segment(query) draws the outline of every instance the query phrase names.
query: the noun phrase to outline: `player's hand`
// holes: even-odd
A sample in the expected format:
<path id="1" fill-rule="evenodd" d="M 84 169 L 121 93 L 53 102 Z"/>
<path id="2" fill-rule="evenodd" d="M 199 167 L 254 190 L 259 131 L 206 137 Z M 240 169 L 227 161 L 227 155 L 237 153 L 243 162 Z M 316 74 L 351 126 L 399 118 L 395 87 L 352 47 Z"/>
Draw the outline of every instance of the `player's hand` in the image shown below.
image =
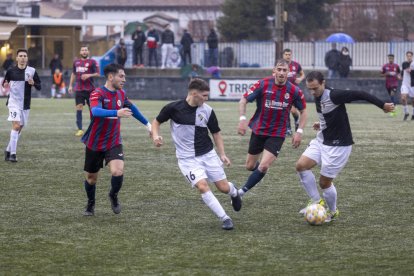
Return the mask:
<path id="1" fill-rule="evenodd" d="M 117 116 L 121 118 L 127 118 L 131 116 L 132 115 L 132 111 L 128 108 L 121 108 L 123 109 L 119 109 L 117 112 Z"/>
<path id="2" fill-rule="evenodd" d="M 5 80 L 3 84 L 3 88 L 6 89 L 8 89 L 10 86 L 9 82 L 6 80 Z"/>
<path id="3" fill-rule="evenodd" d="M 299 147 L 301 143 L 302 135 L 302 134 L 297 132 L 293 135 L 292 140 L 292 146 L 293 148 L 297 148 Z"/>
<path id="4" fill-rule="evenodd" d="M 247 128 L 247 120 L 240 120 L 238 127 L 238 133 L 239 135 L 244 136 L 246 132 Z"/>
<path id="5" fill-rule="evenodd" d="M 157 136 L 153 137 L 153 142 L 156 147 L 161 147 L 163 144 L 163 140 L 162 136 Z"/>
<path id="6" fill-rule="evenodd" d="M 383 109 L 385 113 L 392 112 L 393 112 L 395 107 L 393 103 L 385 103 L 383 107 Z"/>
<path id="7" fill-rule="evenodd" d="M 73 93 L 73 89 L 72 86 L 69 86 L 68 91 L 69 94 L 72 94 Z"/>
<path id="8" fill-rule="evenodd" d="M 296 80 L 295 78 L 295 83 L 298 84 L 299 84 L 303 81 L 302 80 L 301 78 L 297 78 Z"/>
<path id="9" fill-rule="evenodd" d="M 226 155 L 222 155 L 220 158 L 223 163 L 228 167 L 231 165 L 231 161 L 230 160 Z"/>
<path id="10" fill-rule="evenodd" d="M 88 74 L 82 74 L 81 77 L 82 80 L 86 80 L 91 76 Z"/>
<path id="11" fill-rule="evenodd" d="M 34 85 L 34 80 L 31 78 L 28 79 L 28 84 L 30 85 Z"/>
<path id="12" fill-rule="evenodd" d="M 320 129 L 320 122 L 318 121 L 317 123 L 316 121 L 313 125 L 313 129 L 317 131 L 321 130 Z"/>
<path id="13" fill-rule="evenodd" d="M 146 126 L 147 130 L 149 134 L 150 139 L 152 136 L 152 127 L 151 123 L 148 122 Z"/>

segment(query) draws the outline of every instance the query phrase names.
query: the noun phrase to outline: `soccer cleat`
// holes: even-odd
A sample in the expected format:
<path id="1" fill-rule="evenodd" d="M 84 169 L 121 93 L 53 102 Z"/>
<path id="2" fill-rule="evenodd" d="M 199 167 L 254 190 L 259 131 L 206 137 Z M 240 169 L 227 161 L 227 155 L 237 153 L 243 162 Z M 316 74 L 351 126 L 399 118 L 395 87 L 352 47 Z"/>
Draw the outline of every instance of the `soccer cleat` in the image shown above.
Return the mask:
<path id="1" fill-rule="evenodd" d="M 83 215 L 86 216 L 92 216 L 94 215 L 95 201 L 96 200 L 88 200 L 88 202 L 86 206 L 86 208 Z"/>
<path id="2" fill-rule="evenodd" d="M 335 212 L 328 212 L 327 217 L 325 220 L 325 223 L 328 223 L 337 219 L 339 215 L 339 211 L 337 208 Z"/>
<path id="3" fill-rule="evenodd" d="M 8 151 L 4 151 L 5 157 L 5 161 L 9 161 L 10 156 L 10 152 Z"/>
<path id="4" fill-rule="evenodd" d="M 326 204 L 324 200 L 325 199 L 320 199 L 320 200 L 315 202 L 310 199 L 307 204 L 305 208 L 301 209 L 298 214 L 305 215 L 307 207 L 313 204 L 319 204 L 326 208 Z"/>
<path id="5" fill-rule="evenodd" d="M 234 228 L 232 220 L 229 217 L 228 219 L 224 220 L 222 225 L 222 229 L 225 230 L 232 230 Z"/>
<path id="6" fill-rule="evenodd" d="M 404 114 L 404 116 L 403 120 L 406 121 L 408 119 L 409 115 L 409 113 L 405 113 L 407 114 Z"/>
<path id="7" fill-rule="evenodd" d="M 121 205 L 118 200 L 117 195 L 117 193 L 116 193 L 112 195 L 111 194 L 110 192 L 108 196 L 111 203 L 111 207 L 113 211 L 115 214 L 119 214 L 121 211 Z"/>
<path id="8" fill-rule="evenodd" d="M 81 130 L 78 130 L 75 134 L 75 136 L 79 137 L 83 135 L 84 133 L 84 131 L 80 129 Z"/>
<path id="9" fill-rule="evenodd" d="M 10 154 L 10 156 L 8 160 L 11 162 L 15 163 L 16 161 L 17 163 L 17 158 L 16 154 Z"/>
<path id="10" fill-rule="evenodd" d="M 231 203 L 233 208 L 236 212 L 240 211 L 240 210 L 242 207 L 242 201 L 241 197 L 238 192 L 237 190 L 237 195 L 235 197 L 231 197 Z"/>

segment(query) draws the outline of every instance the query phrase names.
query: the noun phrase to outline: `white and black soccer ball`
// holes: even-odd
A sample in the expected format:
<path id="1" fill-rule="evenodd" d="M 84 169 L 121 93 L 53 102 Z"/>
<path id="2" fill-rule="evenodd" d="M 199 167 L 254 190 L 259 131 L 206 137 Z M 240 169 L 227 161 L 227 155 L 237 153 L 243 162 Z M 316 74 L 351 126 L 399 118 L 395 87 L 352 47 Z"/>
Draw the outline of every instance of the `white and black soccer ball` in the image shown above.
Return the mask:
<path id="1" fill-rule="evenodd" d="M 306 208 L 305 217 L 305 219 L 309 224 L 314 225 L 320 225 L 324 223 L 327 217 L 327 212 L 326 210 L 322 205 L 318 204 L 312 204 Z"/>

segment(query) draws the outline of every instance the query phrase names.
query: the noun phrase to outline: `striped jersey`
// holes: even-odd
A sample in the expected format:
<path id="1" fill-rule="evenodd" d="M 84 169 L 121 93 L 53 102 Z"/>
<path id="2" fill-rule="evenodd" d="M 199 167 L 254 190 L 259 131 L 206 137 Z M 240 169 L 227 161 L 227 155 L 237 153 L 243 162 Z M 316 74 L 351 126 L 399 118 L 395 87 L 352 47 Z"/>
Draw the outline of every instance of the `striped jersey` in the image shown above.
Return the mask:
<path id="1" fill-rule="evenodd" d="M 303 94 L 299 87 L 296 86 L 288 81 L 283 85 L 279 85 L 275 84 L 274 77 L 268 77 L 258 81 L 243 95 L 248 102 L 253 102 L 255 99 L 257 108 L 254 115 L 249 122 L 249 126 L 252 130 L 254 134 L 275 137 L 286 137 L 287 124 L 289 123 L 289 116 L 292 105 L 296 107 L 299 110 L 304 110 L 306 107 L 306 102 Z"/>
<path id="2" fill-rule="evenodd" d="M 385 103 L 371 94 L 361 91 L 340 90 L 338 89 L 326 88 L 320 97 L 315 97 L 316 110 L 319 118 L 320 125 L 320 129 L 317 134 L 317 138 L 320 143 L 330 146 L 348 146 L 354 143 L 345 104 L 353 101 L 364 100 L 376 105 L 378 107 L 382 109 Z"/>
<path id="3" fill-rule="evenodd" d="M 204 103 L 203 105 L 194 107 L 189 105 L 186 100 L 180 100 L 168 104 L 163 107 L 156 119 L 160 123 L 170 120 L 170 127 L 171 133 L 176 149 L 176 154 L 177 158 L 186 158 L 204 155 L 214 149 L 213 143 L 209 135 L 209 131 L 214 134 L 220 131 L 217 118 L 213 109 L 208 105 Z"/>
<path id="4" fill-rule="evenodd" d="M 90 149 L 94 151 L 106 151 L 122 143 L 122 140 L 120 132 L 120 127 L 121 119 L 118 117 L 98 117 L 92 116 L 90 124 L 87 130 L 81 139 L 82 142 Z M 97 88 L 90 94 L 90 101 L 91 109 L 97 107 L 109 110 L 118 110 L 125 107 L 130 108 L 132 104 L 126 96 L 125 92 L 123 90 L 111 91 L 104 86 Z"/>
<path id="5" fill-rule="evenodd" d="M 398 74 L 400 74 L 400 68 L 398 64 L 394 63 L 386 63 L 388 64 L 384 64 L 382 68 L 382 72 L 383 74 L 391 72 L 394 75 L 386 75 L 386 84 L 385 84 L 387 89 L 390 88 L 397 88 L 398 86 Z"/>
<path id="6" fill-rule="evenodd" d="M 34 87 L 38 90 L 42 89 L 41 88 L 41 82 L 39 77 L 37 73 L 33 67 L 27 66 L 23 70 L 16 66 L 15 66 L 7 70 L 3 83 L 3 85 L 6 80 L 8 82 L 10 87 L 10 91 L 6 105 L 10 108 L 14 108 L 22 110 L 26 110 L 30 109 L 31 99 L 31 94 L 32 86 L 28 82 L 29 79 L 33 79 L 34 83 Z"/>
<path id="7" fill-rule="evenodd" d="M 413 87 L 414 85 L 414 62 L 410 62 L 406 61 L 402 63 L 402 85 L 404 85 L 407 87 Z M 406 69 L 409 69 L 410 71 L 409 73 Z"/>
<path id="8" fill-rule="evenodd" d="M 90 74 L 97 73 L 98 71 L 98 67 L 96 61 L 93 59 L 87 58 L 89 59 L 76 59 L 73 64 L 73 74 L 75 74 L 75 82 L 74 91 L 91 91 L 95 89 L 93 78 L 89 78 L 85 80 L 81 79 L 82 74 Z"/>
<path id="9" fill-rule="evenodd" d="M 302 71 L 302 67 L 301 66 L 298 62 L 294 61 L 291 61 L 289 64 L 289 70 L 288 77 L 288 81 L 292 82 L 294 85 L 298 74 Z"/>

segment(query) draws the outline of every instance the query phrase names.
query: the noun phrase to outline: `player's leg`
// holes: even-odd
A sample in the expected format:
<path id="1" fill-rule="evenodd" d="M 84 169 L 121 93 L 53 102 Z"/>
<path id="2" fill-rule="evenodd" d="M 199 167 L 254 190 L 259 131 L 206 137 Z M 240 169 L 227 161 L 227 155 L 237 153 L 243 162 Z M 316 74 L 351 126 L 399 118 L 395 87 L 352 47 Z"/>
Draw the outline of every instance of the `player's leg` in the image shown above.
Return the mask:
<path id="1" fill-rule="evenodd" d="M 232 206 L 235 211 L 239 211 L 242 206 L 242 202 L 237 190 L 234 184 L 228 181 L 225 172 L 223 168 L 223 163 L 220 159 L 215 151 L 211 151 L 204 155 L 196 158 L 202 162 L 203 162 L 205 171 L 207 176 L 210 181 L 214 182 L 219 191 L 229 195 L 231 199 Z"/>
<path id="2" fill-rule="evenodd" d="M 6 148 L 5 153 L 5 161 L 17 162 L 16 151 L 17 153 L 17 146 L 19 137 L 19 133 L 21 129 L 21 122 L 23 114 L 23 110 L 9 108 L 9 114 L 8 119 L 11 123 L 11 128 L 9 142 Z"/>
<path id="3" fill-rule="evenodd" d="M 75 99 L 76 107 L 75 105 L 76 113 L 76 119 L 77 131 L 75 134 L 75 136 L 79 136 L 78 137 L 83 135 L 82 124 L 82 114 L 84 103 L 84 99 L 82 94 L 80 91 L 76 91 L 75 94 Z"/>
<path id="4" fill-rule="evenodd" d="M 320 145 L 318 141 L 315 139 L 310 142 L 310 143 L 299 159 L 296 164 L 296 170 L 303 188 L 307 194 L 310 199 L 307 205 L 321 202 L 321 198 L 318 190 L 315 176 L 311 169 L 320 163 L 321 158 Z M 305 214 L 306 207 L 299 211 L 300 214 Z"/>
<path id="5" fill-rule="evenodd" d="M 85 208 L 84 215 L 87 216 L 93 216 L 94 214 L 95 203 L 96 185 L 98 177 L 98 172 L 103 166 L 104 155 L 103 152 L 92 151 L 86 147 L 85 150 L 85 160 L 84 167 L 85 175 L 84 188 L 88 199 L 87 204 Z"/>
<path id="6" fill-rule="evenodd" d="M 328 217 L 326 221 L 328 222 L 336 218 L 339 213 L 337 209 L 337 197 L 338 197 L 336 188 L 332 182 L 342 170 L 347 163 L 352 150 L 352 146 L 335 147 L 322 145 L 321 148 L 321 170 L 320 175 L 319 184 L 323 192 L 322 195 L 329 209 Z"/>
<path id="7" fill-rule="evenodd" d="M 275 137 L 260 137 L 256 135 L 252 134 L 249 146 L 248 157 L 246 162 L 246 166 L 248 168 L 257 162 L 258 158 L 258 154 L 263 151 L 260 163 L 257 167 L 251 174 L 244 185 L 239 191 L 240 196 L 242 196 L 248 191 L 261 181 L 267 172 L 271 165 L 276 159 L 280 151 L 283 144 L 284 140 L 283 138 Z"/>
<path id="8" fill-rule="evenodd" d="M 124 157 L 122 145 L 118 145 L 105 153 L 105 160 L 109 167 L 112 176 L 111 179 L 111 188 L 108 196 L 110 200 L 112 209 L 115 214 L 119 214 L 121 211 L 121 205 L 118 199 L 118 194 L 121 189 L 123 183 L 124 163 Z"/>
<path id="9" fill-rule="evenodd" d="M 411 120 L 414 120 L 414 87 L 409 87 L 408 94 L 409 98 L 411 99 L 412 109 L 412 115 Z"/>
<path id="10" fill-rule="evenodd" d="M 409 116 L 408 108 L 407 104 L 408 92 L 409 92 L 408 90 L 409 88 L 404 85 L 401 86 L 401 92 L 400 90 L 401 96 L 401 102 L 403 109 L 404 116 L 403 118 L 404 122 Z"/>

